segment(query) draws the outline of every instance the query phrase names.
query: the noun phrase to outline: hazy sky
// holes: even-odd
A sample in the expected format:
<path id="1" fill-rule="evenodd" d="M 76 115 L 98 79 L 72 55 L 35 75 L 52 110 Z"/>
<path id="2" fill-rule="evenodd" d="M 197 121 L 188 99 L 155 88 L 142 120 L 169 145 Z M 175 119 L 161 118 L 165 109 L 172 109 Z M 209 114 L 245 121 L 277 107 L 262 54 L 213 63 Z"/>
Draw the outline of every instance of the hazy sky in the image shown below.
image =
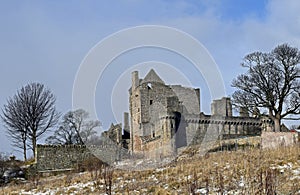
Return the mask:
<path id="1" fill-rule="evenodd" d="M 1 1 L 0 12 L 0 53 L 1 77 L 0 88 L 1 92 L 0 101 L 1 108 L 6 102 L 7 98 L 15 94 L 16 90 L 28 83 L 36 81 L 43 83 L 53 91 L 57 98 L 57 108 L 60 112 L 64 113 L 72 108 L 72 93 L 73 83 L 80 64 L 90 49 L 100 41 L 111 34 L 123 29 L 140 25 L 164 25 L 185 31 L 200 41 L 208 50 L 218 65 L 224 79 L 227 95 L 230 96 L 234 90 L 230 86 L 232 79 L 244 71 L 239 65 L 243 57 L 248 53 L 255 51 L 269 51 L 279 44 L 287 43 L 300 48 L 300 1 L 294 0 L 242 0 L 219 0 L 214 1 L 196 0 L 187 1 L 173 0 L 159 0 L 81 1 L 20 1 L 9 0 Z M 142 78 L 151 67 L 151 63 L 142 63 L 149 61 L 156 61 L 165 63 L 154 63 L 158 74 L 168 83 L 189 84 L 201 88 L 201 109 L 206 113 L 210 112 L 210 101 L 206 86 L 200 76 L 192 71 L 184 71 L 186 61 L 168 52 L 154 49 L 147 49 L 124 54 L 114 61 L 98 85 L 95 104 L 99 118 L 103 124 L 105 130 L 111 122 L 121 122 L 121 116 L 128 103 L 127 96 L 131 70 L 140 69 Z M 15 153 L 6 136 L 4 127 L 0 125 L 0 151 Z M 121 73 L 119 66 L 123 66 Z M 173 64 L 173 69 L 169 64 Z"/>

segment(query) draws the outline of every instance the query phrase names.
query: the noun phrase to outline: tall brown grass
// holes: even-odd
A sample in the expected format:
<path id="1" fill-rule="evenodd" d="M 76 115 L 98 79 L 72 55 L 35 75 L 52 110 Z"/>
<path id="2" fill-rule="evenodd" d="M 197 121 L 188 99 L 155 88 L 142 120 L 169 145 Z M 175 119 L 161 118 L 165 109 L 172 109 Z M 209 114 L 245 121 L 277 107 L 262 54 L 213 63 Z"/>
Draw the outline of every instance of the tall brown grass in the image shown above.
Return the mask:
<path id="1" fill-rule="evenodd" d="M 295 170 L 300 170 L 300 152 L 299 144 L 295 146 L 264 150 L 251 147 L 236 151 L 226 151 L 210 153 L 204 156 L 200 156 L 195 153 L 193 157 L 184 158 L 161 169 L 142 171 L 132 171 L 107 169 L 105 174 L 105 168 L 101 168 L 102 175 L 95 172 L 91 173 L 94 169 L 89 170 L 84 173 L 70 173 L 71 175 L 62 175 L 53 177 L 41 178 L 38 186 L 34 185 L 30 182 L 25 184 L 13 185 L 1 188 L 0 193 L 5 194 L 18 194 L 20 189 L 27 190 L 45 191 L 47 189 L 62 189 L 75 183 L 82 183 L 98 181 L 93 183 L 97 186 L 92 192 L 91 187 L 82 188 L 77 194 L 97 194 L 114 192 L 117 194 L 199 194 L 199 189 L 208 194 L 223 194 L 227 192 L 242 194 L 299 194 L 300 188 L 300 175 L 295 175 Z"/>

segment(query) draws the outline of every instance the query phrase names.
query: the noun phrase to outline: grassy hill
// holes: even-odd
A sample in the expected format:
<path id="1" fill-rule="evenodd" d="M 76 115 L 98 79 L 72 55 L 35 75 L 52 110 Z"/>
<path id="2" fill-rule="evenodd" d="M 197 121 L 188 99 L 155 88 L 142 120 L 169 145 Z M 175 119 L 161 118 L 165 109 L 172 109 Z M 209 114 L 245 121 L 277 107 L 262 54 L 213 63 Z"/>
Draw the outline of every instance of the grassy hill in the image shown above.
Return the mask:
<path id="1" fill-rule="evenodd" d="M 0 189 L 0 194 L 102 194 L 109 193 L 108 187 L 111 187 L 112 194 L 300 194 L 300 145 L 280 148 L 268 150 L 262 150 L 257 147 L 248 147 L 234 151 L 211 152 L 203 156 L 199 156 L 196 147 L 192 148 L 185 153 L 176 161 L 166 166 L 150 170 L 142 171 L 136 171 L 120 170 L 102 167 L 81 173 L 70 173 L 47 177 L 37 177 L 32 180 L 22 184 L 11 184 Z"/>

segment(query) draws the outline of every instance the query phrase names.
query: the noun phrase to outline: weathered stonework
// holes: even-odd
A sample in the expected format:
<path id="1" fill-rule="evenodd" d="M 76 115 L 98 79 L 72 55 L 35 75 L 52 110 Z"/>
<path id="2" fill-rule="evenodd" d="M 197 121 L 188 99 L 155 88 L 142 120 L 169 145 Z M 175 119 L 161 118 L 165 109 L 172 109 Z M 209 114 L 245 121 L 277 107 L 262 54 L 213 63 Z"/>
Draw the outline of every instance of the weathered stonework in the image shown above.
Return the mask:
<path id="1" fill-rule="evenodd" d="M 298 142 L 298 133 L 284 132 L 262 132 L 261 138 L 262 142 L 261 145 L 262 149 L 270 149 L 278 147 L 284 147 L 294 145 Z"/>
<path id="2" fill-rule="evenodd" d="M 130 114 L 130 142 L 129 149 L 132 154 L 144 154 L 158 157 L 176 154 L 177 150 L 190 144 L 201 143 L 205 135 L 212 138 L 206 138 L 206 140 L 223 139 L 243 136 L 256 135 L 260 135 L 262 131 L 273 131 L 273 122 L 267 117 L 258 117 L 256 116 L 250 117 L 245 108 L 241 110 L 241 116 L 233 116 L 232 111 L 232 106 L 230 98 L 225 97 L 218 100 L 214 100 L 211 106 L 211 115 L 206 115 L 200 111 L 200 90 L 192 88 L 185 87 L 178 85 L 166 85 L 162 79 L 156 74 L 154 70 L 150 70 L 144 79 L 140 79 L 137 71 L 132 73 L 132 85 L 129 90 Z"/>
<path id="3" fill-rule="evenodd" d="M 37 145 L 36 153 L 37 171 L 39 172 L 43 171 L 64 170 L 69 170 L 74 169 L 77 164 L 82 162 L 90 157 L 91 157 L 91 153 L 89 151 L 86 147 L 87 146 L 75 145 Z"/>
<path id="4" fill-rule="evenodd" d="M 78 168 L 83 162 L 87 160 L 95 157 L 99 159 L 104 163 L 111 164 L 120 160 L 123 159 L 129 158 L 128 151 L 109 139 L 102 139 L 100 145 L 92 145 L 88 146 L 82 145 L 37 145 L 36 150 L 36 169 L 38 172 L 59 171 L 72 170 Z"/>
<path id="5" fill-rule="evenodd" d="M 103 132 L 102 135 L 103 136 L 108 138 L 115 142 L 117 144 L 121 144 L 122 140 L 122 124 L 115 124 L 117 125 L 111 124 L 111 126 L 108 131 Z"/>

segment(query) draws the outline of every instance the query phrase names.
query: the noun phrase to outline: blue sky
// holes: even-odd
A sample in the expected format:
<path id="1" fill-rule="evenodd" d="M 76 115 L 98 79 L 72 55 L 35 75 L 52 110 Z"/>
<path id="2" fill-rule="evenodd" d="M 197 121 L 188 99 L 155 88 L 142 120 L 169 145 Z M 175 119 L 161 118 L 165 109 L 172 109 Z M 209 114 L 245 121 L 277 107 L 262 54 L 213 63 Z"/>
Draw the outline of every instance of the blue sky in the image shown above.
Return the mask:
<path id="1" fill-rule="evenodd" d="M 72 90 L 75 77 L 81 62 L 91 48 L 105 37 L 125 28 L 148 24 L 155 25 L 164 25 L 179 29 L 188 33 L 200 41 L 209 51 L 218 65 L 224 79 L 227 96 L 235 90 L 230 87 L 232 79 L 244 71 L 239 65 L 243 57 L 248 53 L 255 51 L 269 51 L 277 45 L 285 42 L 300 48 L 300 17 L 298 13 L 300 2 L 291 0 L 284 1 L 276 0 L 227 0 L 205 1 L 200 0 L 188 1 L 155 0 L 151 1 L 141 0 L 97 1 L 11 1 L 2 1 L 0 8 L 0 67 L 0 88 L 1 92 L 0 101 L 0 106 L 22 86 L 30 82 L 37 81 L 43 83 L 51 89 L 57 98 L 57 109 L 63 114 L 72 108 Z M 120 122 L 120 116 L 114 116 L 108 101 L 115 101 L 114 105 L 120 105 L 116 110 L 120 113 L 126 110 L 128 83 L 124 82 L 133 68 L 129 66 L 140 62 L 152 60 L 165 61 L 170 64 L 174 62 L 187 63 L 177 57 L 170 61 L 168 52 L 158 53 L 154 50 L 143 52 L 134 52 L 115 62 L 107 72 L 107 79 L 98 86 L 107 86 L 108 90 L 104 95 L 98 89 L 96 96 L 100 102 L 95 102 L 100 119 L 103 123 L 103 128 L 107 128 L 111 122 Z M 177 65 L 177 72 L 186 72 L 181 81 L 185 85 L 184 76 L 192 80 L 192 86 L 201 87 L 202 95 L 202 109 L 205 113 L 209 113 L 210 100 L 204 83 L 200 76 L 183 70 Z M 0 151 L 11 152 L 15 153 L 4 133 L 5 129 L 1 125 L 0 130 Z M 117 86 L 126 93 L 120 101 L 110 96 L 112 86 Z M 177 82 L 169 71 L 169 75 L 163 69 L 158 74 L 167 79 L 167 83 Z M 127 63 L 126 70 L 123 75 L 118 68 L 123 61 Z M 150 67 L 140 66 L 142 78 Z M 123 85 L 117 82 L 121 80 Z M 110 76 L 116 80 L 109 79 Z"/>

